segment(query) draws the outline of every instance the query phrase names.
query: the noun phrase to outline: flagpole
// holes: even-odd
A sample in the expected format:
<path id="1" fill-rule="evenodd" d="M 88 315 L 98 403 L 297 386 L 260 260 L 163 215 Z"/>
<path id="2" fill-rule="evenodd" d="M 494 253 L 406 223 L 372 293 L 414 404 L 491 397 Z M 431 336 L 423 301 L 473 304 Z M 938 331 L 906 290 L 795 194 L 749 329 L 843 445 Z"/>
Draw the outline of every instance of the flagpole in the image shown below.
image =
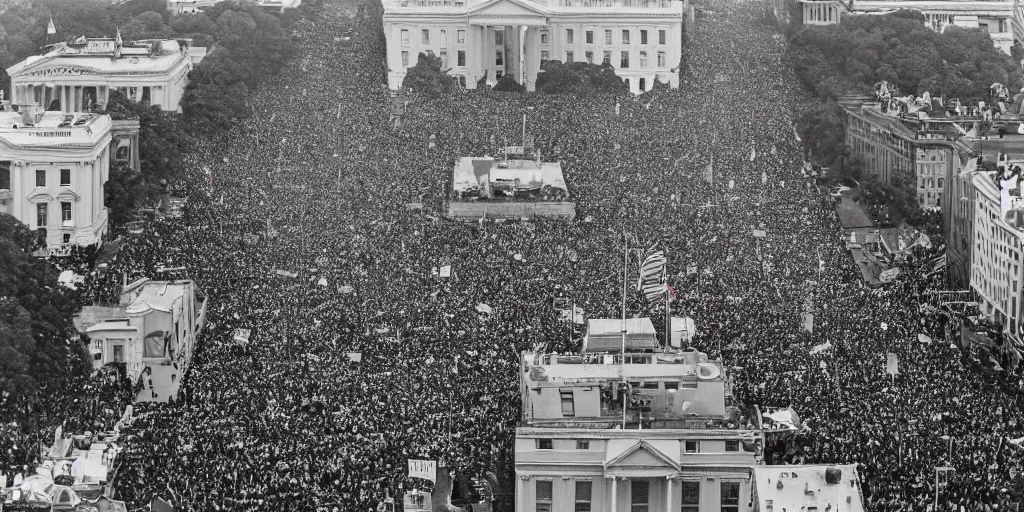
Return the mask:
<path id="1" fill-rule="evenodd" d="M 623 239 L 624 243 L 623 266 L 622 303 L 621 338 L 620 367 L 620 376 L 623 384 L 625 384 L 625 375 L 624 368 L 626 341 L 626 303 L 627 287 L 628 257 L 629 247 L 628 240 L 624 232 Z M 623 395 L 623 405 L 622 428 L 625 429 L 626 425 L 626 418 L 627 398 Z"/>
<path id="2" fill-rule="evenodd" d="M 672 335 L 671 326 L 671 322 L 670 305 L 672 292 L 669 288 L 667 277 L 667 261 L 663 271 L 663 279 L 666 288 L 665 293 L 665 333 L 666 331 L 665 340 L 665 351 L 667 352 L 671 344 Z"/>

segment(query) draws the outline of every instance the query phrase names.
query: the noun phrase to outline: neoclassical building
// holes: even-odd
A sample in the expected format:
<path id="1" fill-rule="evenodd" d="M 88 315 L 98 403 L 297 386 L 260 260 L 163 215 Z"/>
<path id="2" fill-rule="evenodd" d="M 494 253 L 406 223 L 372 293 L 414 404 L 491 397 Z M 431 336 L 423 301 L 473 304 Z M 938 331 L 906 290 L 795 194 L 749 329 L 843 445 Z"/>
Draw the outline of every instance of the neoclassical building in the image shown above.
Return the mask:
<path id="1" fill-rule="evenodd" d="M 20 112 L 0 112 L 0 212 L 12 215 L 33 230 L 45 229 L 47 250 L 52 254 L 64 254 L 73 245 L 89 245 L 101 243 L 108 229 L 107 210 L 104 206 L 104 183 L 109 179 L 112 121 L 107 115 L 33 111 L 27 108 Z"/>
<path id="2" fill-rule="evenodd" d="M 18 105 L 39 105 L 44 108 L 69 112 L 84 112 L 106 104 L 111 90 L 120 90 L 135 101 L 146 101 L 167 111 L 180 111 L 180 101 L 188 81 L 188 73 L 205 56 L 206 48 L 192 46 L 188 40 L 152 40 L 123 43 L 118 39 L 91 39 L 81 38 L 74 42 L 57 44 L 47 54 L 31 56 L 7 69 L 11 79 L 11 103 Z"/>
<path id="3" fill-rule="evenodd" d="M 388 82 L 392 90 L 400 88 L 407 70 L 416 64 L 419 53 L 431 52 L 441 59 L 443 68 L 467 88 L 474 88 L 483 77 L 490 85 L 509 73 L 530 91 L 534 90 L 542 61 L 551 59 L 567 62 L 609 63 L 629 84 L 632 92 L 650 90 L 657 79 L 678 88 L 678 68 L 681 56 L 684 17 L 691 12 L 687 0 L 385 0 L 383 20 L 387 46 Z"/>

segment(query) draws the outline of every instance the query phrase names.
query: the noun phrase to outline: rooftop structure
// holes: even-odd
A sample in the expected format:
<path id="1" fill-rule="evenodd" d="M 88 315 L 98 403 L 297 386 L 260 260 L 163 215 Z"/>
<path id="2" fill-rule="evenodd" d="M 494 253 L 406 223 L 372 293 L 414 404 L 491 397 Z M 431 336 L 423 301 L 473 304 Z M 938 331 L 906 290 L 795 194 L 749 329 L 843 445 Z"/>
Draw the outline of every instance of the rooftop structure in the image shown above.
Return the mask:
<path id="1" fill-rule="evenodd" d="M 456 163 L 453 170 L 453 196 L 449 204 L 448 212 L 450 217 L 473 220 L 484 218 L 530 218 L 534 217 L 573 218 L 575 214 L 575 204 L 569 201 L 569 194 L 560 163 L 543 162 L 539 151 L 530 144 L 522 146 L 510 146 L 503 148 L 501 158 L 483 157 L 462 157 Z"/>
<path id="2" fill-rule="evenodd" d="M 168 10 L 173 14 L 192 14 L 201 12 L 224 0 L 168 0 Z M 250 0 L 248 1 L 262 8 L 283 12 L 284 9 L 297 7 L 301 4 L 301 0 Z"/>
<path id="3" fill-rule="evenodd" d="M 206 49 L 202 47 L 193 47 L 189 39 L 159 40 L 145 40 L 123 43 L 119 34 L 117 38 L 79 38 L 74 41 L 54 44 L 46 54 L 30 56 L 6 69 L 11 78 L 12 103 L 16 105 L 38 105 L 47 109 L 65 112 L 84 112 L 105 105 L 112 90 L 122 90 L 129 98 L 173 111 L 180 111 L 180 100 L 187 82 L 187 74 L 205 57 Z"/>
<path id="4" fill-rule="evenodd" d="M 383 20 L 387 46 L 388 84 L 393 91 L 399 89 L 408 69 L 416 64 L 419 54 L 430 52 L 440 57 L 444 68 L 465 87 L 472 89 L 482 80 L 491 86 L 506 74 L 533 92 L 542 61 L 606 63 L 614 67 L 617 74 L 629 83 L 630 90 L 637 93 L 650 90 L 658 80 L 678 88 L 682 40 L 682 25 L 686 17 L 693 18 L 689 1 L 651 0 L 385 0 Z"/>
<path id="5" fill-rule="evenodd" d="M 779 466 L 758 466 L 753 469 L 756 484 L 756 509 L 764 512 L 803 511 L 865 512 L 859 480 L 855 464 L 828 466 L 791 465 Z"/>

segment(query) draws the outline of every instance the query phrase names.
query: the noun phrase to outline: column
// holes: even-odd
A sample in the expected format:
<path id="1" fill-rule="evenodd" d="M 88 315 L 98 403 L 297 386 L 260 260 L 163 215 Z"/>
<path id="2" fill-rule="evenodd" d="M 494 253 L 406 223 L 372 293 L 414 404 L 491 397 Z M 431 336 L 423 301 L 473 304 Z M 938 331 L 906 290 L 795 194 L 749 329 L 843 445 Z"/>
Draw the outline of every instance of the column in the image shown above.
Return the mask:
<path id="1" fill-rule="evenodd" d="M 617 512 L 617 479 L 614 477 L 611 478 L 612 494 L 612 500 L 611 512 Z"/>
<path id="2" fill-rule="evenodd" d="M 665 500 L 665 512 L 672 512 L 672 489 L 673 477 L 671 476 L 666 477 Z"/>
<path id="3" fill-rule="evenodd" d="M 514 499 L 516 503 L 525 503 L 525 498 L 523 495 L 523 483 L 526 477 L 525 475 L 518 475 L 517 473 L 518 478 L 516 478 L 516 489 Z"/>
<path id="4" fill-rule="evenodd" d="M 81 112 L 86 110 L 85 106 L 84 97 L 84 86 L 76 86 L 77 92 L 77 102 L 78 107 L 77 112 Z"/>
<path id="5" fill-rule="evenodd" d="M 481 66 L 482 76 L 489 79 L 491 77 L 490 62 L 493 62 L 493 57 L 488 59 L 488 55 L 490 52 L 489 37 L 492 37 L 489 25 L 484 25 L 480 27 L 481 33 L 481 45 L 478 47 L 481 54 L 478 58 Z"/>

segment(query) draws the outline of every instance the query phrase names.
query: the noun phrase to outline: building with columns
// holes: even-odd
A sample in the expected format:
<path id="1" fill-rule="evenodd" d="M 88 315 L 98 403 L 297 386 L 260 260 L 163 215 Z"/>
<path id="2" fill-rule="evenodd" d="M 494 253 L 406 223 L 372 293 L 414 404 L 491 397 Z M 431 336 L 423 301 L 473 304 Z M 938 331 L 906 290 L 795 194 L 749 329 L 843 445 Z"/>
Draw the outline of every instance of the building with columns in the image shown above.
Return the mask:
<path id="1" fill-rule="evenodd" d="M 388 85 L 393 90 L 400 88 L 408 68 L 415 66 L 419 54 L 431 52 L 442 60 L 442 68 L 467 88 L 474 88 L 482 78 L 490 85 L 509 73 L 530 91 L 534 90 L 542 61 L 609 63 L 635 93 L 650 90 L 657 80 L 678 88 L 678 67 L 681 59 L 684 16 L 691 12 L 687 0 L 384 0 L 383 24 L 387 43 Z"/>
<path id="2" fill-rule="evenodd" d="M 108 230 L 107 210 L 104 206 L 104 185 L 109 177 L 112 123 L 109 116 L 85 113 L 42 112 L 38 107 L 34 110 L 26 108 L 19 112 L 0 112 L 0 212 L 12 215 L 34 231 L 44 229 L 47 252 L 51 254 L 66 254 L 72 245 L 91 245 L 101 243 Z"/>
<path id="3" fill-rule="evenodd" d="M 786 1 L 799 1 L 803 15 L 802 23 L 810 25 L 831 25 L 840 23 L 844 16 L 863 14 L 883 14 L 903 9 L 919 11 L 925 16 L 925 25 L 941 33 L 948 26 L 982 29 L 988 33 L 996 47 L 1009 55 L 1015 39 L 1024 38 L 1024 5 L 1016 0 L 793 0 L 766 0 L 780 20 L 788 13 L 785 7 Z"/>
<path id="4" fill-rule="evenodd" d="M 516 512 L 749 512 L 754 510 L 753 468 L 761 463 L 764 444 L 759 412 L 744 412 L 726 405 L 731 393 L 721 361 L 709 361 L 705 354 L 694 351 L 675 352 L 569 355 L 523 354 L 520 373 L 523 417 L 515 439 Z"/>
<path id="5" fill-rule="evenodd" d="M 70 43 L 59 43 L 44 55 L 31 56 L 7 69 L 11 79 L 11 103 L 18 105 L 39 105 L 46 109 L 67 112 L 86 112 L 105 105 L 112 90 L 120 90 L 135 101 L 144 101 L 168 111 L 180 111 L 180 102 L 188 81 L 188 73 L 205 56 L 206 48 L 192 47 L 189 40 L 155 40 L 139 41 L 123 44 L 119 39 L 88 39 L 84 37 Z"/>

